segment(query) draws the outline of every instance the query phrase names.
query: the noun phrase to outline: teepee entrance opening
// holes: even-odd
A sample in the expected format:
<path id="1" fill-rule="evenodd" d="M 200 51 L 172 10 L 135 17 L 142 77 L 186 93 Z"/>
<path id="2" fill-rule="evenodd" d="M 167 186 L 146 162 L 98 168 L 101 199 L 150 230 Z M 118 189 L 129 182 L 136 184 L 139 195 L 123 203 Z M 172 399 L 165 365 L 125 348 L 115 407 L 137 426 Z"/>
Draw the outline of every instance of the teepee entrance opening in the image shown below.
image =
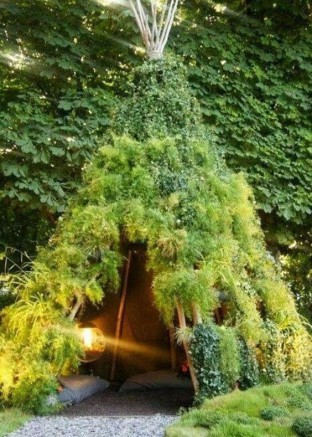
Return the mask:
<path id="1" fill-rule="evenodd" d="M 81 318 L 81 322 L 91 322 L 103 332 L 106 338 L 106 349 L 102 356 L 92 363 L 82 364 L 82 370 L 89 372 L 107 379 L 122 382 L 130 376 L 146 372 L 167 369 L 176 371 L 185 358 L 183 348 L 176 345 L 173 336 L 173 331 L 168 329 L 163 322 L 154 302 L 152 287 L 153 273 L 146 268 L 146 249 L 144 245 L 130 245 L 122 275 L 123 279 L 118 294 L 106 294 L 101 307 L 86 306 Z"/>

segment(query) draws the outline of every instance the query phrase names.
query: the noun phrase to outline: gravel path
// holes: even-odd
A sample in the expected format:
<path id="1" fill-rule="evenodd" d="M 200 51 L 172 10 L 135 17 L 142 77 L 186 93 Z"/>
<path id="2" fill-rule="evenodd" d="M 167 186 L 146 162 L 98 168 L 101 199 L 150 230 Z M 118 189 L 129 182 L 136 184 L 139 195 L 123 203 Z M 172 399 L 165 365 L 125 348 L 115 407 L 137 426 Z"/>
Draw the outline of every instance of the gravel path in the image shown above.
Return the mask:
<path id="1" fill-rule="evenodd" d="M 165 416 L 173 416 L 178 413 L 181 407 L 187 408 L 192 405 L 194 394 L 192 390 L 184 390 L 170 389 L 138 391 L 122 392 L 117 392 L 110 389 L 88 398 L 82 402 L 66 408 L 59 413 L 59 415 L 68 417 L 99 416 L 103 417 L 114 416 L 153 416 L 157 414 Z"/>
<path id="2" fill-rule="evenodd" d="M 8 436 L 13 437 L 129 437 L 163 437 L 165 428 L 177 419 L 177 413 L 181 407 L 188 408 L 192 403 L 194 392 L 186 390 L 172 390 L 138 391 L 119 393 L 114 388 L 90 397 L 82 402 L 66 408 L 54 416 L 38 417 L 26 423 L 23 427 Z"/>
<path id="3" fill-rule="evenodd" d="M 9 434 L 10 437 L 62 437 L 66 436 L 71 437 L 87 437 L 91 436 L 98 437 L 163 437 L 165 428 L 171 423 L 178 419 L 176 416 L 171 416 L 158 414 L 151 416 L 119 417 L 100 417 L 96 416 L 74 417 L 64 417 L 60 416 L 46 417 L 38 417 L 28 422 L 16 432 Z"/>

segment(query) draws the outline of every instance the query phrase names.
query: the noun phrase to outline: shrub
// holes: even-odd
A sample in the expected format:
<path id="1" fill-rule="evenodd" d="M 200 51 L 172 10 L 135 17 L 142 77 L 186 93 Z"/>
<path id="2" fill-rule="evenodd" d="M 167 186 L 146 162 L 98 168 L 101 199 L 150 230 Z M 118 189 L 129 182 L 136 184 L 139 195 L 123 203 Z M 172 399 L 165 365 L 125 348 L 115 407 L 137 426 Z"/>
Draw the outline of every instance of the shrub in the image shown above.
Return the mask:
<path id="1" fill-rule="evenodd" d="M 57 386 L 58 385 L 55 379 L 50 374 L 44 375 L 41 368 L 37 375 L 35 375 L 35 371 L 30 371 L 32 374 L 25 374 L 23 380 L 21 377 L 12 394 L 12 404 L 25 410 L 42 415 L 50 413 L 58 409 L 59 404 L 49 403 L 48 398 L 51 393 L 56 392 Z"/>
<path id="2" fill-rule="evenodd" d="M 234 329 L 225 326 L 219 327 L 211 324 L 209 325 L 198 325 L 194 328 L 191 343 L 191 351 L 196 372 L 199 380 L 200 390 L 197 400 L 198 401 L 206 397 L 211 397 L 229 392 L 234 386 L 237 381 L 241 389 L 246 389 L 255 386 L 259 384 L 259 366 L 254 351 L 248 347 L 246 343 L 242 338 L 238 339 Z"/>
<path id="3" fill-rule="evenodd" d="M 235 384 L 238 380 L 240 375 L 241 365 L 240 353 L 237 336 L 233 328 L 223 327 L 219 329 L 220 335 L 220 353 L 221 359 L 220 366 L 222 374 L 227 383 L 230 387 L 234 387 Z"/>
<path id="4" fill-rule="evenodd" d="M 289 414 L 288 410 L 282 407 L 276 406 L 272 406 L 265 408 L 260 411 L 260 415 L 262 419 L 268 421 L 272 421 L 276 418 L 280 417 L 284 417 L 288 415 L 290 415 Z"/>
<path id="5" fill-rule="evenodd" d="M 199 392 L 197 396 L 197 401 L 200 402 L 206 397 L 210 398 L 217 395 L 226 393 L 231 389 L 225 377 L 222 373 L 221 366 L 220 339 L 219 331 L 216 326 L 212 325 L 197 325 L 194 329 L 190 349 L 199 384 Z"/>
<path id="6" fill-rule="evenodd" d="M 240 364 L 240 368 L 239 385 L 240 389 L 244 390 L 258 385 L 260 377 L 259 366 L 254 350 L 249 347 L 246 343 L 243 338 L 239 338 Z"/>
<path id="7" fill-rule="evenodd" d="M 301 390 L 297 390 L 292 397 L 288 400 L 288 404 L 290 407 L 299 409 L 307 411 L 311 411 L 312 409 L 312 404 L 302 392 L 299 391 Z"/>
<path id="8" fill-rule="evenodd" d="M 296 418 L 294 422 L 293 421 L 292 429 L 298 436 L 303 437 L 311 437 L 312 435 L 312 417 L 308 416 L 302 416 L 304 417 L 300 417 Z"/>
<path id="9" fill-rule="evenodd" d="M 312 384 L 310 383 L 305 383 L 307 384 L 303 384 L 299 387 L 299 391 L 302 393 L 306 396 L 307 396 L 310 401 L 312 401 Z"/>

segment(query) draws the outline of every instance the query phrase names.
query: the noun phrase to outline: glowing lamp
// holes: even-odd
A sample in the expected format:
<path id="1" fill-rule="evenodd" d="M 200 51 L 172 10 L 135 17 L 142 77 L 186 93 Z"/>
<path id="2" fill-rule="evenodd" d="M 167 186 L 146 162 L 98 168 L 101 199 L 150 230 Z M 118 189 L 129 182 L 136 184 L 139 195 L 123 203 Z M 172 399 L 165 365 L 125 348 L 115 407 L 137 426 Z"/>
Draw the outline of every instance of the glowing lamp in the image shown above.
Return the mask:
<path id="1" fill-rule="evenodd" d="M 78 332 L 82 345 L 84 353 L 84 357 L 81 361 L 85 362 L 89 362 L 97 360 L 103 353 L 105 349 L 106 344 L 105 337 L 102 331 L 98 328 L 92 323 L 83 323 L 78 326 Z"/>

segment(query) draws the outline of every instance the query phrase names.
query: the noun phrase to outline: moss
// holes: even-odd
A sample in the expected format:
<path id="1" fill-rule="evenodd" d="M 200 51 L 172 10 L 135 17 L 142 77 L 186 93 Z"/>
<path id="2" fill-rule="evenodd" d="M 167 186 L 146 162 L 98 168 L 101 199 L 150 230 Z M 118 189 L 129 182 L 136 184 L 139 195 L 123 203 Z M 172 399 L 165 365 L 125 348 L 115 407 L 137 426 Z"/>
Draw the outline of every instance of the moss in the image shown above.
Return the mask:
<path id="1" fill-rule="evenodd" d="M 286 437 L 295 435 L 295 430 L 303 433 L 309 432 L 311 423 L 312 415 L 307 413 L 305 417 L 301 417 L 302 411 L 298 410 L 295 406 L 289 406 L 289 401 L 296 393 L 300 392 L 302 388 L 302 384 L 286 384 L 282 384 L 253 388 L 243 392 L 237 391 L 205 401 L 201 407 L 190 411 L 182 416 L 180 421 L 170 426 L 167 431 L 166 435 L 170 437 L 175 435 L 176 430 L 182 431 L 187 428 L 190 436 L 195 435 L 198 429 L 205 430 L 205 416 L 209 425 L 207 436 L 224 437 L 231 436 L 255 436 L 257 437 L 266 435 L 271 436 Z M 304 395 L 305 401 L 309 404 L 309 399 L 307 395 Z M 213 422 L 210 418 L 219 418 Z M 305 436 L 310 434 L 297 434 Z"/>
<path id="2" fill-rule="evenodd" d="M 263 420 L 271 421 L 279 417 L 284 417 L 288 415 L 289 413 L 287 409 L 282 407 L 275 406 L 271 406 L 266 408 L 265 408 L 260 411 L 260 415 Z"/>
<path id="3" fill-rule="evenodd" d="M 300 417 L 296 418 L 292 426 L 293 431 L 300 437 L 310 437 L 312 434 L 312 417 L 310 416 L 302 416 L 304 417 Z"/>
<path id="4" fill-rule="evenodd" d="M 20 410 L 14 409 L 10 409 L 4 410 L 0 409 L 0 437 L 4 437 L 6 436 L 20 427 L 28 420 L 32 417 L 31 416 L 24 413 Z"/>

